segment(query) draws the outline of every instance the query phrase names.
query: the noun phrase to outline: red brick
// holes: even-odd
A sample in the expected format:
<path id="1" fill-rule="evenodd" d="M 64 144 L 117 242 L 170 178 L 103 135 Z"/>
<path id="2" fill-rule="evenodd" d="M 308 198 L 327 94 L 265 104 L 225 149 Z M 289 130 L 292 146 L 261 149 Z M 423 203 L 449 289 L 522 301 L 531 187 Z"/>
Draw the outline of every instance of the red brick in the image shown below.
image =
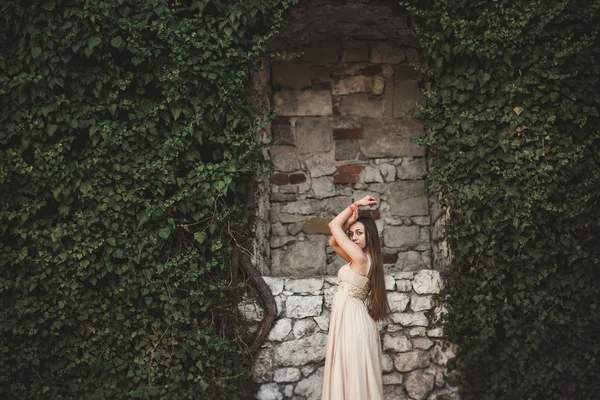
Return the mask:
<path id="1" fill-rule="evenodd" d="M 333 136 L 335 140 L 358 139 L 363 139 L 363 128 L 339 128 L 333 130 Z"/>
<path id="2" fill-rule="evenodd" d="M 358 74 L 366 76 L 370 76 L 382 73 L 382 69 L 381 65 L 372 65 L 367 67 L 366 67 L 358 71 Z"/>
<path id="3" fill-rule="evenodd" d="M 338 172 L 341 174 L 360 174 L 365 167 L 366 166 L 358 165 L 343 165 L 338 167 Z"/>
<path id="4" fill-rule="evenodd" d="M 272 125 L 291 125 L 290 118 L 291 117 L 277 116 L 279 117 L 275 117 L 271 122 Z"/>
<path id="5" fill-rule="evenodd" d="M 398 254 L 396 253 L 382 253 L 383 263 L 386 264 L 395 264 L 398 258 Z"/>
<path id="6" fill-rule="evenodd" d="M 289 176 L 289 180 L 290 184 L 297 184 L 306 182 L 306 178 L 305 174 L 301 173 L 297 173 Z"/>
<path id="7" fill-rule="evenodd" d="M 272 184 L 279 185 L 285 185 L 289 183 L 289 178 L 287 174 L 283 174 L 279 173 L 272 176 L 271 175 L 270 181 Z"/>
<path id="8" fill-rule="evenodd" d="M 333 176 L 334 180 L 334 183 L 357 183 L 359 179 L 359 175 L 353 174 L 339 174 Z"/>

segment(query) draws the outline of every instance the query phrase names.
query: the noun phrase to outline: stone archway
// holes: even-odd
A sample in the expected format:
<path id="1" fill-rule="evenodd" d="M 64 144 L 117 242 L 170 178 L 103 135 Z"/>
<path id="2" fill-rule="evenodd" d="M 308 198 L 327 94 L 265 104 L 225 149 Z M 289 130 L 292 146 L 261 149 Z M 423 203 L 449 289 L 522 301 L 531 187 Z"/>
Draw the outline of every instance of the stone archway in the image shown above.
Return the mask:
<path id="1" fill-rule="evenodd" d="M 387 398 L 436 399 L 457 397 L 456 379 L 445 368 L 455 348 L 444 340 L 442 329 L 435 323 L 440 311 L 432 299 L 443 284 L 439 271 L 445 267 L 447 254 L 439 236 L 442 214 L 437 201 L 423 194 L 428 165 L 425 149 L 409 140 L 425 135 L 420 117 L 409 114 L 421 98 L 421 76 L 410 64 L 419 59 L 415 37 L 404 18 L 383 1 L 311 1 L 303 2 L 291 10 L 286 26 L 270 46 L 272 51 L 302 54 L 290 59 L 267 62 L 255 79 L 255 93 L 275 106 L 277 114 L 263 139 L 277 141 L 269 152 L 276 170 L 269 182 L 260 182 L 254 265 L 262 274 L 277 302 L 277 320 L 254 365 L 253 378 L 257 385 L 256 397 L 260 399 L 319 399 L 331 302 L 337 286 L 337 270 L 344 262 L 327 246 L 328 221 L 347 205 L 368 193 L 380 198 L 379 207 L 367 212 L 375 219 L 382 239 L 388 296 L 393 310 L 393 324 L 381 326 L 384 361 L 384 385 Z M 259 322 L 264 313 L 253 298 L 247 298 L 240 306 L 249 320 Z"/>

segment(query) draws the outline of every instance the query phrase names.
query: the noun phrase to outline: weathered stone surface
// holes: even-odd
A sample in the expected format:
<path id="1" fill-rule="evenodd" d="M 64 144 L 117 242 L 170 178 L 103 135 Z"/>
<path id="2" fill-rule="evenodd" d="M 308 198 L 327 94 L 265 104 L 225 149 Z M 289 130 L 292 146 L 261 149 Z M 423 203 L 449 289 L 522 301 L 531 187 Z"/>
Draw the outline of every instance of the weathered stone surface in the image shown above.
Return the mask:
<path id="1" fill-rule="evenodd" d="M 373 78 L 372 86 L 372 90 L 373 94 L 377 95 L 381 95 L 384 93 L 385 89 L 386 83 L 385 79 L 379 76 L 377 76 Z"/>
<path id="2" fill-rule="evenodd" d="M 383 114 L 383 103 L 381 100 L 370 98 L 368 94 L 364 93 L 358 93 L 341 97 L 340 109 L 341 115 L 352 115 L 375 118 L 380 118 Z"/>
<path id="3" fill-rule="evenodd" d="M 410 340 L 407 336 L 403 334 L 399 334 L 391 335 L 385 334 L 383 340 L 383 347 L 384 351 L 389 350 L 396 352 L 404 352 L 412 350 L 413 346 Z"/>
<path id="4" fill-rule="evenodd" d="M 306 241 L 297 242 L 289 246 L 285 252 L 278 257 L 274 251 L 272 254 L 272 267 L 273 275 L 278 276 L 313 276 L 318 274 L 325 266 L 326 262 L 325 243 L 318 243 Z"/>
<path id="5" fill-rule="evenodd" d="M 371 45 L 370 62 L 377 63 L 399 64 L 403 62 L 406 58 L 404 51 L 400 48 L 390 43 L 376 42 Z"/>
<path id="6" fill-rule="evenodd" d="M 404 293 L 392 292 L 387 294 L 389 305 L 390 303 L 390 308 L 392 312 L 404 312 L 410 300 L 410 297 Z"/>
<path id="7" fill-rule="evenodd" d="M 277 90 L 282 88 L 295 89 L 303 89 L 311 86 L 311 65 L 307 63 L 280 63 L 273 66 L 272 73 L 273 88 Z"/>
<path id="8" fill-rule="evenodd" d="M 426 327 L 429 323 L 424 313 L 419 312 L 417 313 L 395 313 L 391 315 L 392 319 L 396 323 L 400 323 L 403 327 L 420 326 Z"/>
<path id="9" fill-rule="evenodd" d="M 302 318 L 321 315 L 323 300 L 322 296 L 288 296 L 286 303 L 286 316 L 293 318 Z"/>
<path id="10" fill-rule="evenodd" d="M 295 323 L 293 327 L 293 332 L 296 339 L 299 339 L 309 334 L 315 333 L 318 329 L 316 322 L 312 319 L 306 319 L 300 320 Z"/>
<path id="11" fill-rule="evenodd" d="M 402 400 L 407 400 L 407 398 L 401 385 L 386 385 L 383 389 L 383 398 L 387 400 L 387 399 Z"/>
<path id="12" fill-rule="evenodd" d="M 420 80 L 422 77 L 422 73 L 418 72 L 411 64 L 407 63 L 402 64 L 393 66 L 393 75 L 396 80 Z"/>
<path id="13" fill-rule="evenodd" d="M 403 375 L 397 372 L 393 372 L 393 373 L 384 374 L 383 377 L 383 385 L 401 384 L 403 381 Z"/>
<path id="14" fill-rule="evenodd" d="M 400 165 L 396 166 L 397 173 L 398 179 L 403 180 L 411 180 L 422 179 L 426 176 L 427 172 L 426 159 L 423 157 L 415 158 L 409 157 L 405 157 Z"/>
<path id="15" fill-rule="evenodd" d="M 425 135 L 422 123 L 412 119 L 384 120 L 377 119 L 373 120 L 366 120 L 363 127 L 365 139 L 364 144 L 364 152 L 366 156 L 374 158 L 379 157 L 398 157 L 402 156 L 419 157 L 425 155 L 425 148 L 413 143 L 409 143 L 409 138 L 417 138 Z M 381 107 L 372 115 L 366 115 L 364 116 L 382 117 L 383 109 L 382 103 L 376 103 Z M 364 111 L 359 111 L 365 114 L 370 113 L 375 110 L 374 108 L 368 112 Z M 355 96 L 366 96 L 362 94 L 345 97 L 348 98 Z M 371 106 L 366 106 L 365 110 Z"/>
<path id="16" fill-rule="evenodd" d="M 325 305 L 326 307 L 331 308 L 331 305 L 336 292 L 338 288 L 337 284 L 334 286 L 329 287 L 331 288 L 324 289 L 323 294 Z"/>
<path id="17" fill-rule="evenodd" d="M 335 160 L 341 161 L 348 160 L 354 160 L 358 158 L 360 151 L 360 145 L 358 141 L 354 140 L 339 140 L 335 142 Z"/>
<path id="18" fill-rule="evenodd" d="M 396 176 L 396 169 L 394 165 L 388 164 L 380 164 L 379 167 L 380 172 L 383 177 L 385 182 L 392 182 L 395 180 Z"/>
<path id="19" fill-rule="evenodd" d="M 434 294 L 438 293 L 443 287 L 443 282 L 441 277 L 438 271 L 434 270 L 420 270 L 415 276 L 413 280 L 413 288 L 417 294 Z"/>
<path id="20" fill-rule="evenodd" d="M 323 287 L 324 283 L 322 279 L 316 278 L 306 278 L 304 279 L 289 279 L 285 285 L 285 289 L 291 292 L 298 293 L 302 293 L 315 294 L 319 292 Z"/>
<path id="21" fill-rule="evenodd" d="M 426 350 L 430 349 L 433 346 L 434 342 L 426 338 L 415 338 L 411 340 L 413 344 L 416 349 Z"/>
<path id="22" fill-rule="evenodd" d="M 421 370 L 416 370 L 408 374 L 405 381 L 405 386 L 408 393 L 410 397 L 419 400 L 424 400 L 431 391 L 433 389 L 435 377 L 432 375 Z"/>
<path id="23" fill-rule="evenodd" d="M 268 384 L 261 385 L 255 397 L 258 400 L 279 400 L 283 399 L 283 395 L 280 391 L 277 383 L 270 383 Z"/>
<path id="24" fill-rule="evenodd" d="M 276 92 L 273 96 L 275 109 L 278 115 L 283 116 L 324 116 L 332 114 L 332 104 L 330 91 L 326 90 L 306 90 L 302 91 L 284 91 Z"/>
<path id="25" fill-rule="evenodd" d="M 284 279 L 280 278 L 265 276 L 263 276 L 263 278 L 271 290 L 271 291 L 274 297 L 278 295 L 283 291 L 284 285 Z"/>
<path id="26" fill-rule="evenodd" d="M 274 142 L 279 145 L 287 145 L 294 146 L 295 142 L 291 126 L 289 125 L 272 125 L 272 133 Z"/>
<path id="27" fill-rule="evenodd" d="M 325 234 L 327 235 L 331 233 L 328 224 L 331 220 L 326 218 L 313 218 L 308 220 L 304 223 L 302 227 L 302 231 L 307 234 Z"/>
<path id="28" fill-rule="evenodd" d="M 433 362 L 443 367 L 445 367 L 450 359 L 453 359 L 456 355 L 455 349 L 455 345 L 445 344 L 437 342 L 433 350 L 432 358 Z"/>
<path id="29" fill-rule="evenodd" d="M 284 395 L 289 398 L 290 397 L 294 394 L 293 393 L 294 386 L 290 384 L 291 385 L 286 385 L 284 389 Z"/>
<path id="30" fill-rule="evenodd" d="M 253 381 L 259 383 L 272 381 L 273 377 L 273 369 L 272 371 L 273 364 L 272 360 L 273 354 L 272 348 L 268 347 L 259 350 L 252 369 L 252 377 Z"/>
<path id="31" fill-rule="evenodd" d="M 425 186 L 425 181 L 397 181 L 391 184 L 385 194 L 387 195 L 391 215 L 396 216 L 409 216 L 428 215 L 428 204 L 426 195 L 424 194 Z"/>
<path id="32" fill-rule="evenodd" d="M 332 71 L 332 67 L 326 66 L 312 66 L 311 69 L 311 75 L 312 79 L 318 82 L 318 81 L 327 80 L 331 77 Z"/>
<path id="33" fill-rule="evenodd" d="M 416 80 L 405 80 L 394 82 L 394 118 L 401 118 L 409 116 L 408 112 L 416 107 L 417 102 L 422 102 L 423 98 L 419 86 L 419 82 Z"/>
<path id="34" fill-rule="evenodd" d="M 268 339 L 272 341 L 282 341 L 290 332 L 292 328 L 292 323 L 291 319 L 287 318 L 283 318 L 276 321 L 274 325 L 269 334 Z"/>
<path id="35" fill-rule="evenodd" d="M 415 312 L 430 310 L 434 307 L 434 302 L 432 296 L 421 296 L 412 294 L 411 298 L 410 305 L 411 310 Z"/>
<path id="36" fill-rule="evenodd" d="M 356 75 L 360 73 L 360 71 L 373 65 L 367 62 L 355 62 L 357 63 L 352 63 L 345 65 L 341 65 L 333 69 L 332 74 L 334 77 Z"/>
<path id="37" fill-rule="evenodd" d="M 426 336 L 426 332 L 425 334 L 426 328 L 421 326 L 420 326 L 418 327 L 413 327 L 407 330 L 407 334 L 411 337 L 422 337 Z"/>
<path id="38" fill-rule="evenodd" d="M 283 382 L 294 382 L 298 381 L 301 377 L 301 373 L 299 369 L 292 367 L 286 368 L 281 368 L 274 371 L 274 375 L 273 380 L 280 383 Z"/>
<path id="39" fill-rule="evenodd" d="M 461 398 L 459 393 L 456 389 L 455 391 L 449 389 L 445 389 L 438 392 L 437 391 L 428 397 L 428 400 L 460 400 Z"/>
<path id="40" fill-rule="evenodd" d="M 297 119 L 294 128 L 296 144 L 300 154 L 310 154 L 328 152 L 332 147 L 333 140 L 331 130 L 331 123 L 329 117 L 313 117 L 311 118 L 301 118 Z"/>
<path id="41" fill-rule="evenodd" d="M 416 217 L 412 217 L 411 219 L 413 222 L 414 223 L 421 226 L 429 226 L 430 224 L 430 216 L 428 215 L 426 216 Z"/>
<path id="42" fill-rule="evenodd" d="M 384 233 L 384 241 L 386 246 L 388 247 L 407 248 L 419 242 L 419 226 L 388 226 Z"/>
<path id="43" fill-rule="evenodd" d="M 303 49 L 303 53 L 304 53 L 300 59 L 303 61 L 312 63 L 317 64 L 336 64 L 339 58 L 338 55 L 339 47 L 335 44 L 331 43 L 320 47 L 308 48 Z"/>
<path id="44" fill-rule="evenodd" d="M 360 181 L 366 183 L 383 183 L 383 178 L 378 168 L 375 167 L 370 165 L 367 165 L 362 172 L 360 177 Z"/>
<path id="45" fill-rule="evenodd" d="M 402 279 L 400 280 L 396 280 L 397 291 L 400 292 L 408 292 L 412 291 L 412 283 L 410 280 Z"/>
<path id="46" fill-rule="evenodd" d="M 369 57 L 369 49 L 368 44 L 364 44 L 349 44 L 345 45 L 342 58 L 342 62 L 351 62 L 368 61 Z"/>
<path id="47" fill-rule="evenodd" d="M 408 372 L 414 370 L 418 368 L 424 368 L 428 366 L 430 362 L 429 354 L 427 352 L 419 350 L 409 352 L 401 353 L 395 355 L 394 360 L 394 364 L 396 369 L 401 372 Z"/>
<path id="48" fill-rule="evenodd" d="M 314 318 L 314 319 L 318 326 L 320 330 L 324 331 L 328 331 L 330 320 L 330 316 L 328 315 L 323 315 L 315 317 Z"/>
<path id="49" fill-rule="evenodd" d="M 282 207 L 281 212 L 283 214 L 290 214 L 311 215 L 316 213 L 320 206 L 321 202 L 317 200 L 299 200 L 301 201 L 291 202 L 286 204 Z"/>
<path id="50" fill-rule="evenodd" d="M 311 177 L 314 178 L 334 174 L 337 168 L 335 161 L 334 152 L 330 152 L 328 153 L 317 153 L 306 156 L 305 160 L 306 166 Z"/>
<path id="51" fill-rule="evenodd" d="M 312 180 L 311 188 L 313 193 L 313 197 L 321 199 L 331 197 L 336 195 L 335 188 L 333 181 L 333 178 L 329 177 L 320 177 Z"/>
<path id="52" fill-rule="evenodd" d="M 332 94 L 337 96 L 338 95 L 345 95 L 355 93 L 369 93 L 373 91 L 375 81 L 373 77 L 363 76 L 354 76 L 350 77 L 344 77 L 340 78 L 337 82 L 335 82 L 332 88 Z"/>
<path id="53" fill-rule="evenodd" d="M 307 400 L 320 400 L 321 398 L 323 376 L 323 372 L 324 368 L 320 368 L 309 377 L 299 382 L 296 386 L 294 393 L 301 396 Z"/>
<path id="54" fill-rule="evenodd" d="M 318 333 L 298 340 L 283 342 L 275 347 L 274 354 L 274 360 L 276 365 L 289 366 L 301 366 L 313 362 L 320 362 L 324 360 L 327 341 L 327 335 L 323 333 Z"/>
<path id="55" fill-rule="evenodd" d="M 282 247 L 285 245 L 296 241 L 296 238 L 291 236 L 284 236 L 282 237 L 271 237 L 270 243 L 270 247 L 273 248 L 277 248 Z"/>
<path id="56" fill-rule="evenodd" d="M 396 288 L 396 283 L 394 277 L 390 275 L 386 275 L 385 278 L 385 282 L 386 290 L 389 291 L 394 291 Z"/>
<path id="57" fill-rule="evenodd" d="M 441 328 L 435 328 L 433 329 L 427 330 L 427 336 L 430 337 L 435 338 L 439 338 L 443 337 L 443 329 Z"/>
<path id="58" fill-rule="evenodd" d="M 430 258 L 426 256 L 422 253 L 415 251 L 407 251 L 398 253 L 398 258 L 396 264 L 396 268 L 400 270 L 407 271 L 415 271 L 431 267 L 431 262 Z"/>
<path id="59" fill-rule="evenodd" d="M 306 377 L 313 373 L 316 369 L 315 366 L 310 364 L 302 367 L 301 370 L 303 376 Z"/>
<path id="60" fill-rule="evenodd" d="M 382 368 L 383 372 L 390 372 L 394 370 L 394 367 L 393 360 L 390 356 L 390 355 L 384 353 L 382 356 Z"/>
<path id="61" fill-rule="evenodd" d="M 300 160 L 298 156 L 297 150 L 295 147 L 287 146 L 280 146 L 276 145 L 271 147 L 270 150 L 271 159 L 276 171 L 289 172 L 295 171 L 300 169 Z"/>

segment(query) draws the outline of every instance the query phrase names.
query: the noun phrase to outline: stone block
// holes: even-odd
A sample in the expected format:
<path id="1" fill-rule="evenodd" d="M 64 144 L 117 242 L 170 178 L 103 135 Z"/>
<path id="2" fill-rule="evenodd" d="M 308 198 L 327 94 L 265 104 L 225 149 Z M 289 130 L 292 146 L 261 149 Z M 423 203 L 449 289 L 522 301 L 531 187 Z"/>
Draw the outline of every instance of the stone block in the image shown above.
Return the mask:
<path id="1" fill-rule="evenodd" d="M 403 180 L 411 180 L 422 179 L 427 175 L 427 170 L 426 159 L 423 157 L 414 158 L 412 157 L 403 157 L 401 164 L 396 166 L 397 173 L 398 179 Z"/>
<path id="2" fill-rule="evenodd" d="M 271 290 L 271 291 L 274 297 L 280 294 L 283 290 L 284 284 L 284 280 L 280 278 L 271 277 L 267 276 L 263 276 L 264 281 L 265 281 Z"/>
<path id="3" fill-rule="evenodd" d="M 360 155 L 360 143 L 355 140 L 336 140 L 335 143 L 335 160 L 337 161 L 356 160 Z"/>
<path id="4" fill-rule="evenodd" d="M 393 321 L 400 324 L 404 327 L 414 327 L 412 326 L 424 327 L 428 326 L 429 323 L 424 313 L 420 312 L 416 313 L 395 313 L 391 316 Z"/>
<path id="5" fill-rule="evenodd" d="M 273 352 L 270 347 L 266 347 L 259 350 L 256 358 L 253 365 L 252 370 L 252 380 L 257 383 L 268 382 L 273 379 L 273 361 L 272 363 Z"/>
<path id="6" fill-rule="evenodd" d="M 388 226 L 385 231 L 384 236 L 384 242 L 386 247 L 407 248 L 419 242 L 419 226 Z"/>
<path id="7" fill-rule="evenodd" d="M 384 93 L 386 82 L 384 78 L 378 76 L 373 78 L 372 91 L 372 93 L 376 95 L 380 95 Z"/>
<path id="8" fill-rule="evenodd" d="M 303 54 L 299 60 L 310 63 L 322 65 L 333 64 L 337 63 L 339 59 L 338 52 L 340 48 L 336 45 L 331 44 L 316 48 L 311 48 L 303 49 Z"/>
<path id="9" fill-rule="evenodd" d="M 274 93 L 273 97 L 276 113 L 280 116 L 324 116 L 332 114 L 332 104 L 330 91 L 326 90 L 304 90 L 302 91 L 282 91 Z"/>
<path id="10" fill-rule="evenodd" d="M 258 391 L 255 397 L 258 400 L 279 400 L 283 399 L 283 395 L 279 389 L 278 383 L 270 383 L 268 384 L 264 384 L 260 386 Z"/>
<path id="11" fill-rule="evenodd" d="M 275 145 L 270 148 L 271 160 L 273 164 L 276 171 L 285 172 L 289 172 L 296 171 L 300 169 L 300 160 L 298 156 L 297 150 L 295 147 L 287 146 L 279 146 Z"/>
<path id="12" fill-rule="evenodd" d="M 416 349 L 427 350 L 431 348 L 433 346 L 434 342 L 429 339 L 425 338 L 415 338 L 411 340 L 413 344 Z"/>
<path id="13" fill-rule="evenodd" d="M 375 63 L 399 64 L 403 62 L 406 58 L 406 54 L 400 47 L 395 45 L 391 43 L 380 42 L 376 42 L 371 45 L 370 54 L 370 62 Z"/>
<path id="14" fill-rule="evenodd" d="M 272 176 L 271 176 L 269 180 L 272 184 L 277 185 L 285 185 L 289 184 L 289 177 L 287 174 L 277 173 Z"/>
<path id="15" fill-rule="evenodd" d="M 397 371 L 401 372 L 408 372 L 419 368 L 423 368 L 427 367 L 430 363 L 430 358 L 428 352 L 423 351 L 419 350 L 408 352 L 396 354 L 394 358 L 394 364 Z"/>
<path id="16" fill-rule="evenodd" d="M 292 318 L 302 318 L 321 315 L 323 300 L 322 296 L 289 296 L 286 301 L 286 316 Z"/>
<path id="17" fill-rule="evenodd" d="M 366 62 L 360 62 L 358 63 L 351 63 L 346 65 L 342 65 L 337 67 L 333 69 L 332 74 L 335 77 L 342 76 L 346 76 L 361 75 L 360 71 L 370 67 L 374 65 Z"/>
<path id="18" fill-rule="evenodd" d="M 384 374 L 382 378 L 384 387 L 386 385 L 401 384 L 403 381 L 403 375 L 397 372 L 393 372 L 395 373 Z"/>
<path id="19" fill-rule="evenodd" d="M 278 90 L 282 88 L 291 89 L 303 89 L 311 86 L 312 81 L 311 78 L 311 65 L 307 63 L 280 63 L 273 66 L 272 73 L 272 84 L 274 89 Z"/>
<path id="20" fill-rule="evenodd" d="M 365 44 L 346 44 L 343 51 L 342 62 L 353 62 L 368 61 L 369 57 L 369 48 L 368 44 L 364 43 Z"/>
<path id="21" fill-rule="evenodd" d="M 327 334 L 321 333 L 317 333 L 298 340 L 284 342 L 275 347 L 274 352 L 274 360 L 276 365 L 287 366 L 303 366 L 312 362 L 321 362 L 325 359 L 325 355 L 327 340 Z"/>
<path id="22" fill-rule="evenodd" d="M 296 241 L 296 238 L 292 236 L 284 236 L 282 237 L 274 236 L 270 238 L 270 247 L 273 249 L 282 247 L 286 245 L 287 244 L 292 243 Z"/>
<path id="23" fill-rule="evenodd" d="M 408 398 L 405 394 L 403 389 L 401 385 L 385 385 L 383 388 L 383 398 L 386 399 L 403 400 L 407 400 Z"/>
<path id="24" fill-rule="evenodd" d="M 395 264 L 398 258 L 398 254 L 397 251 L 393 251 L 395 252 L 386 252 L 382 253 L 382 258 L 383 264 Z"/>
<path id="25" fill-rule="evenodd" d="M 292 202 L 284 205 L 281 210 L 281 213 L 288 214 L 310 215 L 315 214 L 318 210 L 322 202 L 315 200 L 299 200 L 301 201 Z M 298 220 L 293 222 L 299 222 Z"/>
<path id="26" fill-rule="evenodd" d="M 401 280 L 396 280 L 397 290 L 399 292 L 411 292 L 412 290 L 412 283 L 410 280 L 404 279 L 399 279 Z"/>
<path id="27" fill-rule="evenodd" d="M 402 81 L 398 81 L 394 82 L 394 118 L 402 118 L 408 116 L 407 112 L 415 108 L 417 102 L 422 101 L 423 97 L 420 90 L 418 81 L 414 80 L 406 80 Z"/>
<path id="28" fill-rule="evenodd" d="M 382 177 L 378 168 L 368 165 L 363 171 L 360 176 L 361 176 L 360 181 L 366 183 L 383 183 L 383 177 Z"/>
<path id="29" fill-rule="evenodd" d="M 407 251 L 398 253 L 398 258 L 395 266 L 397 270 L 404 271 L 415 271 L 428 268 L 431 268 L 431 259 L 424 254 L 417 251 L 411 251 Z"/>
<path id="30" fill-rule="evenodd" d="M 319 292 L 323 287 L 324 283 L 322 279 L 312 278 L 306 278 L 304 279 L 290 279 L 286 282 L 285 287 L 286 290 L 295 293 L 307 293 L 314 294 Z"/>
<path id="31" fill-rule="evenodd" d="M 387 293 L 388 301 L 390 306 L 390 310 L 394 313 L 403 312 L 406 308 L 409 303 L 410 297 L 406 294 L 397 292 Z"/>
<path id="32" fill-rule="evenodd" d="M 320 199 L 331 197 L 336 195 L 334 183 L 332 178 L 325 176 L 326 177 L 313 178 L 311 188 L 313 193 L 313 197 Z"/>
<path id="33" fill-rule="evenodd" d="M 383 89 L 385 86 L 385 80 L 381 77 L 374 77 L 361 75 L 361 76 L 342 77 L 336 82 L 334 84 L 332 88 L 332 94 L 336 96 L 341 95 L 346 95 L 356 93 L 372 93 L 379 95 L 383 93 Z"/>
<path id="34" fill-rule="evenodd" d="M 272 253 L 272 271 L 274 276 L 313 276 L 322 273 L 326 265 L 326 260 L 325 243 L 320 243 L 305 241 L 300 241 L 289 246 L 282 254 L 277 257 Z"/>
<path id="35" fill-rule="evenodd" d="M 394 117 L 393 112 L 394 90 L 394 84 L 387 84 L 385 87 L 383 99 L 384 105 L 383 118 L 390 119 Z"/>
<path id="36" fill-rule="evenodd" d="M 407 336 L 403 334 L 399 334 L 391 335 L 385 334 L 383 340 L 383 351 L 390 350 L 394 352 L 404 352 L 412 350 L 413 346 L 410 340 Z"/>
<path id="37" fill-rule="evenodd" d="M 389 291 L 393 291 L 396 289 L 396 285 L 395 280 L 392 275 L 386 275 L 385 278 L 385 282 L 386 290 Z"/>
<path id="38" fill-rule="evenodd" d="M 363 128 L 338 128 L 333 130 L 333 136 L 334 140 L 352 140 L 363 139 Z"/>
<path id="39" fill-rule="evenodd" d="M 283 318 L 278 320 L 277 320 L 268 335 L 268 340 L 273 341 L 282 341 L 291 332 L 292 328 L 292 323 L 291 319 L 287 318 Z"/>
<path id="40" fill-rule="evenodd" d="M 333 141 L 332 136 L 331 123 L 329 117 L 314 117 L 310 118 L 298 118 L 293 129 L 298 151 L 301 154 L 311 154 L 331 151 Z"/>
<path id="41" fill-rule="evenodd" d="M 305 319 L 299 320 L 294 324 L 293 331 L 294 336 L 297 340 L 309 334 L 315 333 L 318 329 L 316 322 L 311 318 L 309 319 Z"/>
<path id="42" fill-rule="evenodd" d="M 411 398 L 417 400 L 422 400 L 426 399 L 427 395 L 431 392 L 434 386 L 435 376 L 421 370 L 415 370 L 408 374 L 405 381 L 405 386 L 408 393 Z"/>
<path id="43" fill-rule="evenodd" d="M 272 125 L 272 133 L 274 142 L 279 145 L 288 145 L 293 146 L 295 145 L 293 133 L 290 125 Z"/>
<path id="44" fill-rule="evenodd" d="M 388 164 L 381 164 L 379 167 L 380 172 L 383 177 L 385 182 L 391 182 L 395 181 L 396 177 L 396 169 L 394 165 Z"/>
<path id="45" fill-rule="evenodd" d="M 363 143 L 363 147 L 365 155 L 372 158 L 408 156 L 417 157 L 421 157 L 425 155 L 425 148 L 414 143 L 409 142 L 409 138 L 417 138 L 425 135 L 422 123 L 413 119 L 404 119 L 400 120 L 364 120 L 364 133 L 365 139 Z"/>
<path id="46" fill-rule="evenodd" d="M 428 206 L 427 197 L 424 192 L 425 190 L 425 181 L 397 181 L 392 183 L 391 183 L 388 189 L 385 193 L 387 197 L 391 216 L 411 216 L 428 215 Z"/>
<path id="47" fill-rule="evenodd" d="M 309 173 L 312 178 L 319 177 L 332 174 L 336 172 L 337 167 L 335 163 L 335 151 L 331 151 L 328 153 L 320 153 L 310 154 L 306 156 L 305 160 L 304 160 Z"/>
<path id="48" fill-rule="evenodd" d="M 340 102 L 339 108 L 341 115 L 353 115 L 372 118 L 381 118 L 383 114 L 383 102 L 378 99 L 370 98 L 368 94 L 364 93 L 358 93 L 340 97 L 341 101 Z"/>
<path id="49" fill-rule="evenodd" d="M 299 382 L 295 387 L 294 394 L 299 395 L 293 399 L 320 400 L 321 398 L 323 375 L 324 368 L 322 367 L 315 372 L 307 378 Z"/>
<path id="50" fill-rule="evenodd" d="M 415 312 L 426 311 L 432 309 L 434 306 L 434 302 L 432 296 L 421 296 L 412 294 L 410 304 L 411 311 Z"/>
<path id="51" fill-rule="evenodd" d="M 332 72 L 332 67 L 324 66 L 313 66 L 311 69 L 311 76 L 313 80 L 318 81 L 326 80 L 330 78 L 331 78 Z"/>
<path id="52" fill-rule="evenodd" d="M 382 357 L 382 366 L 383 372 L 390 372 L 394 370 L 393 359 L 387 354 L 383 354 Z"/>
<path id="53" fill-rule="evenodd" d="M 274 376 L 273 380 L 278 383 L 287 382 L 296 382 L 301 378 L 301 374 L 300 369 L 292 367 L 286 368 L 281 368 L 274 371 Z"/>
<path id="54" fill-rule="evenodd" d="M 438 294 L 443 287 L 443 281 L 438 271 L 430 269 L 425 269 L 416 273 L 413 282 L 413 288 L 417 294 Z"/>

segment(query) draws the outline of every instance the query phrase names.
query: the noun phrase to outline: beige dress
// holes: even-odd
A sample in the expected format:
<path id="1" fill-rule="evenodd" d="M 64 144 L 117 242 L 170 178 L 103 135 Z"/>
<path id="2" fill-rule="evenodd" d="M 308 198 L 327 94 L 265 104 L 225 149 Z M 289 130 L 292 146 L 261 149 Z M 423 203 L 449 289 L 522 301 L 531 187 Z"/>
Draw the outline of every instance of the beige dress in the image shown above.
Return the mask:
<path id="1" fill-rule="evenodd" d="M 322 400 L 383 400 L 382 367 L 382 357 L 379 332 L 377 323 L 372 319 L 364 302 L 370 288 L 370 280 L 356 272 L 347 263 L 339 270 L 338 275 L 339 286 L 333 300 L 327 344 L 322 393 Z M 368 271 L 371 264 L 369 258 Z"/>

